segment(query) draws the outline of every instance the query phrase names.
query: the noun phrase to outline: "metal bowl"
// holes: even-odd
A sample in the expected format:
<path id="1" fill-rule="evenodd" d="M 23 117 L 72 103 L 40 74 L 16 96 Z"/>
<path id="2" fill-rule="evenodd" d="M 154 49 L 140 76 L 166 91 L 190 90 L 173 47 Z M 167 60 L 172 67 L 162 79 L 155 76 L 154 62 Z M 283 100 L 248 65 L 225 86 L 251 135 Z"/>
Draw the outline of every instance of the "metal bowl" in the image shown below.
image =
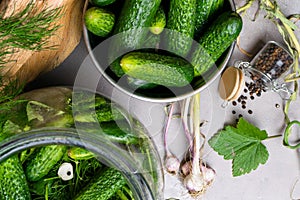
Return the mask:
<path id="1" fill-rule="evenodd" d="M 131 97 L 141 100 L 149 102 L 164 103 L 168 103 L 181 100 L 191 96 L 203 90 L 209 86 L 220 74 L 225 67 L 232 55 L 235 44 L 235 40 L 231 45 L 222 55 L 217 61 L 215 66 L 213 67 L 201 77 L 194 78 L 194 80 L 189 85 L 185 87 L 175 88 L 168 88 L 161 86 L 156 87 L 152 89 L 138 89 L 130 87 L 127 82 L 125 78 L 121 77 L 121 78 L 118 77 L 111 71 L 107 62 L 103 62 L 103 54 L 107 54 L 108 50 L 109 40 L 116 36 L 114 35 L 107 39 L 108 38 L 101 39 L 89 32 L 83 22 L 83 29 L 84 41 L 88 51 L 89 55 L 93 62 L 93 63 L 103 77 L 116 89 L 122 92 Z M 231 0 L 224 2 L 224 9 L 232 10 L 235 11 L 235 3 Z M 84 13 L 88 9 L 90 5 L 88 0 L 86 1 L 84 8 Z M 192 42 L 196 43 L 195 41 Z"/>

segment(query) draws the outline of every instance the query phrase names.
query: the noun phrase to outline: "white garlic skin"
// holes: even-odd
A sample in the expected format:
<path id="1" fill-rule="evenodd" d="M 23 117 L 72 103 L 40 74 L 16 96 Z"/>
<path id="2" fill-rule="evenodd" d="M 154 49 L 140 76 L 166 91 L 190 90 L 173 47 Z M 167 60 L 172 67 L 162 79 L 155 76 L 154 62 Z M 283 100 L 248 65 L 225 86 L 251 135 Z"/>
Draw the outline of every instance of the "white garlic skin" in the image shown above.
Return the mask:
<path id="1" fill-rule="evenodd" d="M 74 176 L 73 169 L 73 165 L 70 163 L 64 162 L 66 163 L 64 163 L 59 167 L 58 172 L 59 173 L 57 173 L 60 178 L 65 181 L 71 180 Z"/>

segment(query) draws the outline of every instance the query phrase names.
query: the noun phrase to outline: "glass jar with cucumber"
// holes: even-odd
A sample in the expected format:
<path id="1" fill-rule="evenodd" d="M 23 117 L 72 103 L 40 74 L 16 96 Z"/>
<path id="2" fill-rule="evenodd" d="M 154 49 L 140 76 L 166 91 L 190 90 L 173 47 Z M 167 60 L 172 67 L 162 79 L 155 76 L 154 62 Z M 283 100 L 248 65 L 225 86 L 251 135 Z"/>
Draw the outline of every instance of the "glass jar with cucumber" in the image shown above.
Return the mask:
<path id="1" fill-rule="evenodd" d="M 97 199 L 118 199 L 122 200 L 141 199 L 161 199 L 163 187 L 163 178 L 159 156 L 154 145 L 148 136 L 146 130 L 136 119 L 126 112 L 115 103 L 109 100 L 102 95 L 83 90 L 75 90 L 65 87 L 50 87 L 30 91 L 20 95 L 15 99 L 3 104 L 0 113 L 0 199 Z"/>

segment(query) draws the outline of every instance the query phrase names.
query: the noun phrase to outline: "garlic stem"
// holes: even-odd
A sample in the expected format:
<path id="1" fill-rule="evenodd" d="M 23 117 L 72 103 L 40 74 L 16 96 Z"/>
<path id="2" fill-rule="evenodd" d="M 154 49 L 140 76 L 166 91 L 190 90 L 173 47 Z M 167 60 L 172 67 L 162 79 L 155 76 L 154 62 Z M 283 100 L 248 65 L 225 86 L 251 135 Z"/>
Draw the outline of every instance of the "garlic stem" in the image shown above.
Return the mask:
<path id="1" fill-rule="evenodd" d="M 171 155 L 172 155 L 169 150 L 168 147 L 167 140 L 167 136 L 172 118 L 174 107 L 174 103 L 171 103 L 170 106 L 169 113 L 168 111 L 168 116 L 164 132 L 164 145 L 166 156 L 167 157 Z"/>
<path id="2" fill-rule="evenodd" d="M 183 101 L 181 107 L 181 116 L 184 129 L 185 134 L 189 144 L 189 147 L 192 147 L 193 139 L 192 141 L 191 133 L 189 129 L 188 122 L 188 115 L 190 104 L 191 99 L 190 97 L 184 100 Z"/>
<path id="3" fill-rule="evenodd" d="M 194 129 L 194 137 L 193 152 L 192 171 L 193 174 L 197 174 L 201 173 L 199 164 L 200 158 L 200 150 L 201 146 L 200 135 L 200 93 L 198 93 L 194 96 L 193 109 L 193 119 L 194 125 L 193 123 Z"/>
<path id="4" fill-rule="evenodd" d="M 169 132 L 170 122 L 171 122 L 174 109 L 174 103 L 171 103 L 170 106 L 169 113 L 168 111 L 168 116 L 165 128 L 164 135 L 164 140 L 165 158 L 165 166 L 167 171 L 172 174 L 176 174 L 179 169 L 180 165 L 180 161 L 179 160 L 176 156 L 171 153 L 168 147 L 167 138 L 168 130 Z"/>

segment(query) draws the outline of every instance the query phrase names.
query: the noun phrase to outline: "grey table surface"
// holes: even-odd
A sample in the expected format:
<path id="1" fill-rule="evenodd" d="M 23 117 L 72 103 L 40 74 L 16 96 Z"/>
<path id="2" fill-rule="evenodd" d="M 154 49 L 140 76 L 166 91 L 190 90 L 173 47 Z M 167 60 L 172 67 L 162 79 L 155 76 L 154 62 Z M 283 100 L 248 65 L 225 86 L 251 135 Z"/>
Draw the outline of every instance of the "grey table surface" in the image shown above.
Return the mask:
<path id="1" fill-rule="evenodd" d="M 270 154 L 267 163 L 258 167 L 258 169 L 244 176 L 233 178 L 231 174 L 231 161 L 225 161 L 206 145 L 203 159 L 216 170 L 216 178 L 205 194 L 200 197 L 200 199 L 216 200 L 223 199 L 240 200 L 251 200 L 256 199 L 269 200 L 275 200 L 300 199 L 300 182 L 298 185 L 298 180 L 300 177 L 300 168 L 299 151 L 295 150 L 291 150 L 283 146 L 281 138 L 266 141 L 265 144 Z M 75 80 L 77 86 L 92 88 L 110 96 L 110 97 L 132 113 L 145 125 L 153 139 L 162 158 L 164 154 L 162 139 L 162 133 L 165 117 L 164 108 L 165 104 L 159 103 L 151 103 L 131 98 L 113 88 L 112 85 L 105 80 L 87 57 L 87 52 L 83 39 L 70 56 L 58 67 L 49 73 L 41 75 L 37 80 L 29 84 L 30 87 L 42 87 L 54 85 L 67 85 L 72 86 Z M 217 87 L 219 79 L 216 79 L 208 88 L 201 92 L 201 111 L 200 116 L 202 120 L 207 120 L 208 122 L 203 131 L 207 138 L 211 137 L 214 133 L 223 128 L 225 124 L 233 124 L 237 116 L 231 113 L 233 109 L 238 113 L 242 114 L 244 118 L 260 128 L 265 130 L 271 135 L 282 134 L 285 126 L 284 121 L 284 116 L 282 109 L 285 102 L 280 97 L 277 93 L 273 92 L 264 93 L 261 97 L 247 103 L 247 108 L 252 110 L 253 114 L 248 114 L 247 111 L 237 106 L 233 107 L 230 103 L 226 108 L 222 108 L 223 101 L 218 95 Z M 241 40 L 240 44 L 242 48 L 255 55 L 265 43 L 271 40 L 284 44 L 282 39 L 274 24 L 264 18 L 264 14 L 262 11 L 254 22 L 251 19 L 254 13 L 254 9 L 250 9 L 247 15 L 243 15 L 243 28 L 240 36 Z M 171 151 L 175 153 L 178 157 L 182 157 L 187 148 L 180 121 L 175 119 L 171 123 L 169 142 Z M 192 199 L 176 176 L 171 176 L 165 172 L 165 198 L 173 197 L 179 199 Z M 278 0 L 279 5 L 285 15 L 300 13 L 299 0 Z M 236 61 L 249 61 L 252 59 L 244 55 L 236 48 L 227 66 L 231 65 Z M 291 104 L 290 118 L 300 120 L 300 99 Z M 235 2 L 237 6 L 243 5 L 244 1 L 236 1 Z M 296 35 L 300 40 L 300 35 L 299 30 L 295 30 Z M 299 136 L 300 127 L 295 132 Z M 279 104 L 279 108 L 274 105 Z M 295 24 L 299 27 L 300 23 Z"/>

